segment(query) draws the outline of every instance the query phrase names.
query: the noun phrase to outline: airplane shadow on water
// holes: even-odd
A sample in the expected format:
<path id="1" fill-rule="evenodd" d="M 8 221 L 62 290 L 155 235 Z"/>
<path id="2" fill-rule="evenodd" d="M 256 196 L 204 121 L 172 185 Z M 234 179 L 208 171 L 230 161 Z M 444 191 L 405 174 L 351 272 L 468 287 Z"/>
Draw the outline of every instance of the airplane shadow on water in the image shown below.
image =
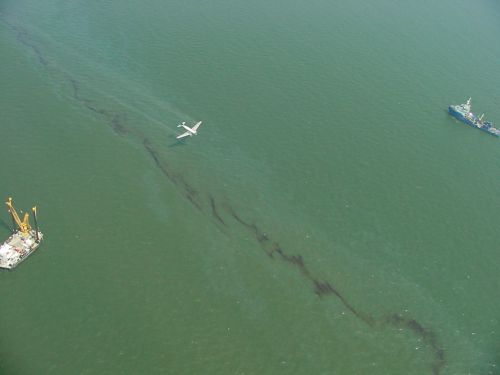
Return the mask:
<path id="1" fill-rule="evenodd" d="M 174 136 L 169 136 L 170 139 L 173 139 L 172 143 L 167 146 L 167 147 L 171 148 L 181 146 L 187 146 L 186 140 L 184 139 L 176 139 L 176 137 Z"/>

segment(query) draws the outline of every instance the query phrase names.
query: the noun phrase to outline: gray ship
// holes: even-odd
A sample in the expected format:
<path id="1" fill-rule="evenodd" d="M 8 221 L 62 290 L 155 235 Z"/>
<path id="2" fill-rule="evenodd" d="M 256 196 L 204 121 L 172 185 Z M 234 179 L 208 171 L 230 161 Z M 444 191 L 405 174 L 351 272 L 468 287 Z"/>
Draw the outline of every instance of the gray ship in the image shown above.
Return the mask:
<path id="1" fill-rule="evenodd" d="M 452 116 L 465 123 L 471 126 L 486 132 L 492 135 L 499 137 L 500 135 L 500 130 L 494 127 L 492 122 L 487 121 L 483 120 L 484 114 L 479 117 L 472 112 L 471 105 L 471 97 L 465 103 L 458 105 L 449 105 L 448 111 Z"/>

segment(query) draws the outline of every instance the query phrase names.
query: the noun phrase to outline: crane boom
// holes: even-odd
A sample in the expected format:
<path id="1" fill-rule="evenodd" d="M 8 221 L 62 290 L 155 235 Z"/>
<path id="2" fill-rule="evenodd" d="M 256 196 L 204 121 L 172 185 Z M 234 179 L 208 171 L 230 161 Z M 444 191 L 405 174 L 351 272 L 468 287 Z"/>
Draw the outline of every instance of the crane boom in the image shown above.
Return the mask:
<path id="1" fill-rule="evenodd" d="M 22 222 L 14 207 L 12 202 L 12 198 L 10 196 L 5 204 L 8 206 L 8 210 L 11 215 L 13 220 L 19 228 L 20 232 L 24 235 L 26 235 L 30 233 L 31 227 L 29 223 L 29 214 L 25 212 Z"/>

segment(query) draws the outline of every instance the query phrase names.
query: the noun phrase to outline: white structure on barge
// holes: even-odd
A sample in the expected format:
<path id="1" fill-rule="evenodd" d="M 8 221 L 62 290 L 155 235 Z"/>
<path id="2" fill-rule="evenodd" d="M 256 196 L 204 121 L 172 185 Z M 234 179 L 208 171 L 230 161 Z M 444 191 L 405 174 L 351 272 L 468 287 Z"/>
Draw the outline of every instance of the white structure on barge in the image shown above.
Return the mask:
<path id="1" fill-rule="evenodd" d="M 31 254 L 38 248 L 43 238 L 43 234 L 38 229 L 36 207 L 32 207 L 32 211 L 35 225 L 35 229 L 32 229 L 29 223 L 29 214 L 25 213 L 22 222 L 13 206 L 11 197 L 6 203 L 13 222 L 14 227 L 13 234 L 4 242 L 0 246 L 0 268 L 10 269 L 14 268 Z"/>

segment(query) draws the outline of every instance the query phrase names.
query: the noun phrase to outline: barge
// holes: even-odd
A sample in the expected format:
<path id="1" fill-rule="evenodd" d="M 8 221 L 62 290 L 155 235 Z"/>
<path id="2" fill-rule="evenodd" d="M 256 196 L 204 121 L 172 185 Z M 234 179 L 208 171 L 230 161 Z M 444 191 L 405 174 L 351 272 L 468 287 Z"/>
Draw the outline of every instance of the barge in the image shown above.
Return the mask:
<path id="1" fill-rule="evenodd" d="M 38 228 L 36 207 L 33 207 L 32 210 L 35 227 L 33 230 L 29 222 L 29 214 L 26 212 L 22 221 L 14 208 L 11 197 L 6 202 L 14 227 L 12 235 L 0 245 L 0 268 L 9 269 L 13 269 L 35 251 L 39 247 L 43 237 L 43 233 Z"/>

